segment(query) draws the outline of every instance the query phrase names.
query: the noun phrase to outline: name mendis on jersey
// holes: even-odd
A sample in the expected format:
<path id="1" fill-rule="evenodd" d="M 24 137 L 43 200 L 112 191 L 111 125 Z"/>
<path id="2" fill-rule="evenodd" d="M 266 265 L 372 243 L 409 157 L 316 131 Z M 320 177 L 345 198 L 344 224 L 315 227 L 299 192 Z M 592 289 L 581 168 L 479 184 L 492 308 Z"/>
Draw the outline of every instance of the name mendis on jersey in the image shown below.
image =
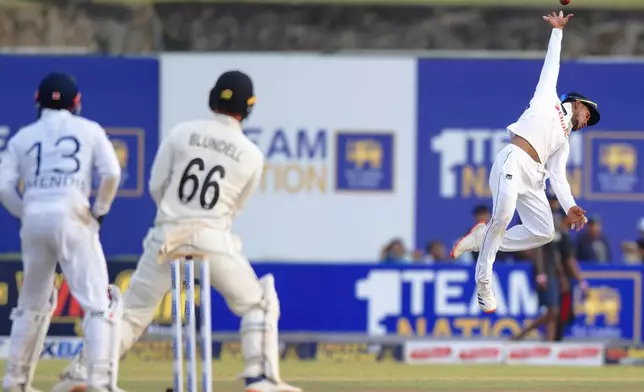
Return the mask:
<path id="1" fill-rule="evenodd" d="M 214 150 L 218 152 L 223 154 L 236 162 L 240 162 L 240 158 L 243 152 L 239 150 L 235 144 L 222 140 L 217 139 L 210 136 L 201 135 L 197 133 L 193 133 L 190 137 L 189 144 L 191 146 L 199 147 Z"/>
<path id="2" fill-rule="evenodd" d="M 40 175 L 33 180 L 25 181 L 25 188 L 27 189 L 31 188 L 48 189 L 73 187 L 81 189 L 86 189 L 86 181 L 83 179 L 76 176 L 51 174 L 53 175 Z"/>

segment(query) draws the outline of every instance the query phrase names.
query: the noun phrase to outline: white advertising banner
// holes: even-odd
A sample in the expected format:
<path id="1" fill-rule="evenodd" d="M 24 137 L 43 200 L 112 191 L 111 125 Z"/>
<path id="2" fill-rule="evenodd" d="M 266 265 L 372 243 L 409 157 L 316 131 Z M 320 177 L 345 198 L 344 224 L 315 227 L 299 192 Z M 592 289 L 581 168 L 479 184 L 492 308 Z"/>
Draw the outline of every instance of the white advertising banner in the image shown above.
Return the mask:
<path id="1" fill-rule="evenodd" d="M 455 364 L 470 363 L 501 364 L 503 360 L 504 347 L 502 342 L 470 341 L 459 342 L 457 341 L 410 341 L 405 344 L 404 354 L 406 363 L 411 364 Z"/>
<path id="2" fill-rule="evenodd" d="M 476 341 L 451 341 L 430 340 L 426 341 L 410 341 L 405 344 L 404 355 L 406 364 L 432 364 L 441 363 L 454 364 L 477 363 L 505 363 L 511 365 L 538 366 L 542 365 L 553 366 L 603 366 L 605 346 L 601 343 L 568 342 L 564 343 L 530 342 Z"/>
<path id="3" fill-rule="evenodd" d="M 605 346 L 600 343 L 571 342 L 554 344 L 544 343 L 527 342 L 508 345 L 506 353 L 506 360 L 508 364 L 515 365 L 543 365 L 550 366 L 554 365 L 569 366 L 602 366 L 604 362 Z"/>
<path id="4" fill-rule="evenodd" d="M 414 237 L 415 190 L 416 90 L 416 62 L 412 59 L 384 57 L 358 57 L 311 55 L 166 54 L 161 56 L 161 110 L 162 138 L 178 122 L 209 117 L 208 95 L 218 76 L 225 71 L 238 69 L 250 75 L 254 82 L 257 104 L 244 126 L 246 135 L 261 148 L 267 159 L 261 187 L 233 228 L 242 237 L 245 254 L 254 261 L 375 261 L 384 243 L 397 236 L 410 246 Z"/>

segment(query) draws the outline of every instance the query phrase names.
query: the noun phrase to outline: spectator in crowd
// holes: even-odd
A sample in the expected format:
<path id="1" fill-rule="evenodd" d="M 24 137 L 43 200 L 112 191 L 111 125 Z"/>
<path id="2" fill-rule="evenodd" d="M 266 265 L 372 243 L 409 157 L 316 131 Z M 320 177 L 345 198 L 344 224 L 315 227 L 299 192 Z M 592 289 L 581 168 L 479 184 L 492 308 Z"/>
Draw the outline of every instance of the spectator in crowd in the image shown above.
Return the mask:
<path id="1" fill-rule="evenodd" d="M 560 316 L 557 320 L 557 325 L 555 337 L 555 341 L 562 341 L 566 326 L 573 322 L 575 318 L 573 306 L 573 291 L 576 282 L 585 298 L 588 291 L 588 283 L 583 277 L 580 266 L 574 251 L 575 246 L 570 234 L 570 229 L 571 223 L 563 210 L 554 194 L 549 194 L 548 198 L 555 222 L 556 232 L 554 242 L 557 242 L 561 257 L 564 279 L 562 283 L 560 299 Z"/>
<path id="2" fill-rule="evenodd" d="M 440 262 L 447 261 L 447 253 L 446 246 L 442 242 L 438 241 L 431 241 L 427 243 L 425 248 L 425 252 L 420 254 L 420 258 L 416 259 L 418 263 L 425 264 L 431 264 L 436 262 Z"/>
<path id="3" fill-rule="evenodd" d="M 474 222 L 477 223 L 487 223 L 489 220 L 491 216 L 491 212 L 488 206 L 486 205 L 481 204 L 475 206 L 472 212 L 474 218 Z"/>
<path id="4" fill-rule="evenodd" d="M 517 252 L 515 252 L 511 254 L 512 258 L 508 257 L 505 261 L 511 262 L 518 261 L 518 262 L 535 260 L 534 259 L 535 255 L 535 250 L 533 249 L 526 249 L 528 250 L 524 250 Z"/>
<path id="5" fill-rule="evenodd" d="M 548 194 L 548 198 L 553 215 L 555 230 L 554 240 L 550 243 L 534 250 L 533 256 L 535 281 L 539 296 L 540 307 L 544 310 L 542 315 L 520 333 L 513 338 L 519 341 L 540 326 L 545 326 L 545 341 L 562 341 L 565 326 L 575 318 L 572 307 L 572 288 L 575 282 L 579 282 L 582 290 L 586 293 L 588 285 L 583 278 L 577 261 L 573 253 L 574 247 L 569 232 L 570 223 L 560 206 L 556 197 L 552 194 Z"/>
<path id="6" fill-rule="evenodd" d="M 542 310 L 542 314 L 535 320 L 518 334 L 513 337 L 513 340 L 522 340 L 531 332 L 540 327 L 545 325 L 545 341 L 554 341 L 556 333 L 557 321 L 559 314 L 560 295 L 562 290 L 563 277 L 563 273 L 561 265 L 561 257 L 557 245 L 554 241 L 550 243 L 533 250 L 532 254 L 533 268 L 535 280 L 539 297 L 539 305 Z"/>
<path id="7" fill-rule="evenodd" d="M 612 259 L 609 243 L 606 237 L 603 235 L 601 222 L 598 216 L 590 217 L 584 231 L 578 236 L 577 241 L 576 253 L 578 260 L 586 262 L 592 262 L 602 264 L 610 263 Z"/>
<path id="8" fill-rule="evenodd" d="M 644 259 L 644 218 L 641 218 L 638 223 L 639 238 L 635 241 L 626 241 L 621 244 L 625 262 L 631 264 L 641 264 Z"/>
<path id="9" fill-rule="evenodd" d="M 574 249 L 573 242 L 570 237 L 569 230 L 571 223 L 567 217 L 562 214 L 560 217 L 560 224 L 555 226 L 559 228 L 554 241 L 559 242 L 559 247 L 562 254 L 562 263 L 564 279 L 560 302 L 560 316 L 557 321 L 557 327 L 555 337 L 555 341 L 559 341 L 563 340 L 563 336 L 567 325 L 574 321 L 575 317 L 573 306 L 573 290 L 577 282 L 585 298 L 588 292 L 588 284 L 584 278 L 578 261 L 574 254 Z"/>
<path id="10" fill-rule="evenodd" d="M 381 262 L 388 264 L 407 264 L 411 262 L 411 258 L 402 240 L 402 239 L 397 238 L 392 240 L 382 249 L 381 254 Z"/>
<path id="11" fill-rule="evenodd" d="M 486 205 L 481 204 L 475 206 L 472 211 L 473 221 L 472 225 L 465 230 L 463 234 L 467 235 L 473 226 L 479 223 L 487 223 L 491 217 L 491 213 L 490 208 Z M 478 257 L 478 252 L 465 252 L 456 260 L 464 263 L 471 263 L 476 261 Z M 506 260 L 509 258 L 509 254 L 501 251 L 497 253 L 497 261 L 502 260 Z"/>

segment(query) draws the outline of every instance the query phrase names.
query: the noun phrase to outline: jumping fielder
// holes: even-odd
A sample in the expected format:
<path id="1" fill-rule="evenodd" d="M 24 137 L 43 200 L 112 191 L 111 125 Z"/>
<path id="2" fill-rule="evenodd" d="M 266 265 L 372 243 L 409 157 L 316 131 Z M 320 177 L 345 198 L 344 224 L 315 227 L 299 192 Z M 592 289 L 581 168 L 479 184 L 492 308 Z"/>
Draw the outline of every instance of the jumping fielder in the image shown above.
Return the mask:
<path id="1" fill-rule="evenodd" d="M 245 380 L 245 392 L 300 392 L 300 388 L 291 386 L 281 381 L 279 365 L 278 323 L 280 308 L 272 274 L 258 279 L 249 263 L 241 253 L 241 243 L 231 232 L 232 223 L 258 185 L 262 175 L 264 160 L 262 151 L 243 134 L 241 123 L 250 114 L 255 102 L 251 79 L 241 71 L 224 72 L 210 93 L 209 105 L 214 114 L 213 118 L 183 123 L 174 128 L 160 146 L 153 165 L 149 187 L 158 209 L 155 225 L 144 240 L 144 252 L 138 264 L 129 288 L 123 295 L 124 311 L 121 338 L 121 352 L 125 353 L 141 336 L 153 319 L 156 307 L 171 286 L 170 264 L 159 256 L 183 247 L 205 253 L 210 266 L 212 286 L 223 295 L 232 312 L 241 317 L 241 343 L 245 367 L 241 377 Z M 61 380 L 51 392 L 69 392 L 73 387 L 85 385 L 85 363 L 83 353 L 63 372 Z"/>
<path id="2" fill-rule="evenodd" d="M 488 223 L 475 225 L 470 233 L 459 241 L 451 252 L 452 257 L 457 258 L 464 252 L 479 251 L 476 272 L 478 302 L 484 312 L 490 313 L 496 311 L 497 303 L 492 290 L 492 269 L 497 251 L 512 252 L 539 247 L 552 241 L 555 234 L 552 213 L 545 193 L 546 181 L 548 177 L 558 200 L 577 230 L 581 229 L 586 221 L 585 210 L 576 205 L 566 175 L 566 166 L 569 153 L 569 133 L 597 124 L 600 118 L 597 104 L 576 93 L 571 93 L 558 97 L 556 89 L 558 76 L 563 29 L 573 15 L 560 12 L 543 17 L 553 28 L 545 61 L 536 90 L 529 106 L 515 124 L 508 126 L 511 143 L 498 153 L 490 173 L 489 183 L 493 198 L 493 215 Z M 507 229 L 516 208 L 523 224 Z"/>
<path id="3" fill-rule="evenodd" d="M 109 211 L 119 185 L 121 169 L 115 152 L 102 126 L 77 115 L 80 109 L 80 94 L 73 78 L 65 74 L 51 73 L 41 81 L 36 97 L 39 113 L 38 120 L 17 132 L 9 141 L 0 166 L 0 200 L 10 213 L 21 220 L 21 236 L 24 270 L 22 286 L 17 305 L 10 316 L 13 321 L 3 388 L 5 392 L 35 392 L 31 385 L 53 312 L 56 306 L 57 293 L 54 285 L 55 270 L 58 262 L 72 293 L 85 311 L 83 326 L 89 372 L 87 391 L 115 391 L 119 357 L 118 347 L 121 311 L 119 290 L 109 284 L 107 268 L 98 233 L 101 221 Z M 95 202 L 90 210 L 89 199 L 94 168 L 99 172 L 100 184 Z M 22 199 L 17 191 L 20 178 L 25 185 Z"/>

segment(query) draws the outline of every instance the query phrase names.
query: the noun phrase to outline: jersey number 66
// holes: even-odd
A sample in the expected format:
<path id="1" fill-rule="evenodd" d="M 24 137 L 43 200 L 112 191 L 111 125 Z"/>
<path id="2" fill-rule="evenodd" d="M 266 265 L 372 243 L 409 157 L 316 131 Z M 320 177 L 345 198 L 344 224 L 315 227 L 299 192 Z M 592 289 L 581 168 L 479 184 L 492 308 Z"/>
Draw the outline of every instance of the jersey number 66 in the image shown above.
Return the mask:
<path id="1" fill-rule="evenodd" d="M 219 174 L 219 179 L 224 179 L 225 175 L 225 170 L 222 166 L 218 165 L 212 168 L 207 174 L 202 185 L 196 174 L 190 172 L 195 165 L 199 172 L 203 172 L 205 168 L 204 160 L 200 158 L 194 158 L 187 165 L 183 173 L 179 184 L 178 195 L 180 201 L 185 204 L 191 202 L 195 197 L 199 189 L 201 189 L 199 193 L 199 202 L 201 207 L 208 210 L 213 209 L 217 203 L 220 195 L 219 185 L 216 180 L 211 179 L 215 173 Z M 192 184 L 190 193 L 186 195 L 186 187 L 190 181 Z"/>

